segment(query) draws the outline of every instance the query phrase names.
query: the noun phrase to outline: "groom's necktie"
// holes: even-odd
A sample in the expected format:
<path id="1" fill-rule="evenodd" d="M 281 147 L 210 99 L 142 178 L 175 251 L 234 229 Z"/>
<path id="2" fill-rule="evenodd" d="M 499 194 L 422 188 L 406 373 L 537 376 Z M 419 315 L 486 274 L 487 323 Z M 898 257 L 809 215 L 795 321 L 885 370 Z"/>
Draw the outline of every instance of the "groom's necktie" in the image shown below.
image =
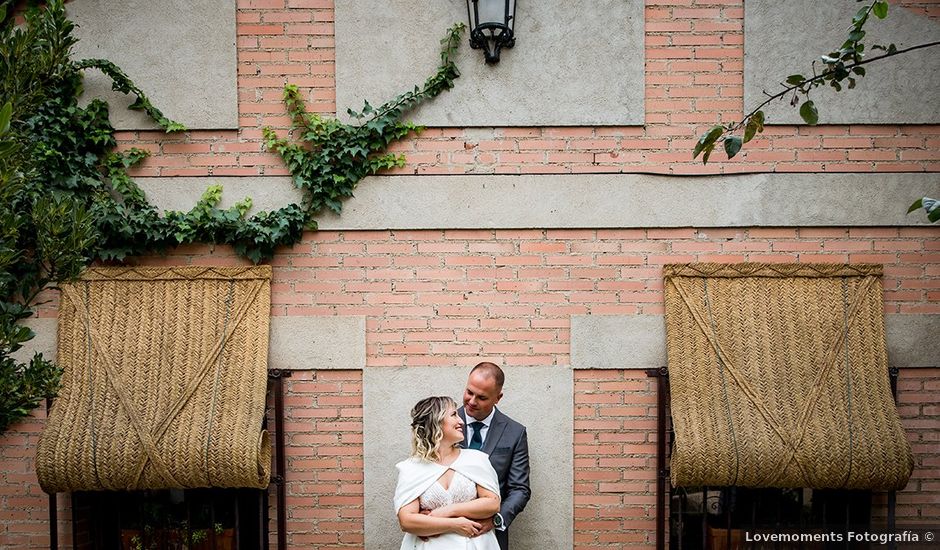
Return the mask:
<path id="1" fill-rule="evenodd" d="M 481 431 L 484 426 L 484 422 L 477 421 L 470 423 L 470 427 L 474 430 L 468 447 L 471 449 L 480 450 L 483 444 Z"/>

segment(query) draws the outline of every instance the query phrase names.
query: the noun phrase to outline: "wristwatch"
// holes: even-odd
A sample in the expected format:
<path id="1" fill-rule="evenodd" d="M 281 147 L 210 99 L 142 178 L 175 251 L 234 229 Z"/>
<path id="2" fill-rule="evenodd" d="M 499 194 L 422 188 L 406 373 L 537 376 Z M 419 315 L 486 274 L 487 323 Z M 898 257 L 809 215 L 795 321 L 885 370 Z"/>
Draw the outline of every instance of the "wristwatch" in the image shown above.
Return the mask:
<path id="1" fill-rule="evenodd" d="M 494 529 L 501 531 L 505 529 L 504 521 L 500 513 L 498 513 L 493 516 L 493 521 Z"/>

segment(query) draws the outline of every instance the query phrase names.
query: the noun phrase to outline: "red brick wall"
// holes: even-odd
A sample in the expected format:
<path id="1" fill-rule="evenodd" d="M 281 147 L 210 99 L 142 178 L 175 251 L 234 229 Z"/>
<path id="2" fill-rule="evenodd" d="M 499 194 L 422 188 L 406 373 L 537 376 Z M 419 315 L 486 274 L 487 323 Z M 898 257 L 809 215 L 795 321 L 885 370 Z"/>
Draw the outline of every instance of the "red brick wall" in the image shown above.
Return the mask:
<path id="1" fill-rule="evenodd" d="M 690 157 L 694 141 L 711 125 L 739 120 L 746 107 L 743 102 L 743 0 L 647 0 L 646 5 L 646 127 L 562 127 L 465 129 L 429 129 L 418 137 L 398 144 L 395 150 L 407 153 L 408 165 L 391 173 L 423 174 L 480 173 L 599 173 L 644 172 L 672 174 L 701 174 L 755 172 L 917 172 L 940 170 L 940 129 L 935 125 L 867 125 L 775 126 L 747 145 L 743 154 L 728 162 L 717 152 L 706 168 Z M 273 155 L 261 151 L 261 128 L 267 126 L 284 130 L 290 125 L 281 100 L 284 83 L 294 83 L 307 92 L 310 110 L 328 114 L 336 113 L 332 0 L 238 0 L 239 131 L 193 131 L 180 136 L 167 136 L 161 132 L 121 132 L 119 138 L 123 144 L 146 148 L 156 153 L 135 172 L 141 176 L 286 175 L 284 165 Z M 907 0 L 896 3 L 940 19 L 937 1 Z M 877 65 L 872 65 L 867 78 L 878 78 Z M 428 35 L 428 45 L 436 45 L 437 35 Z M 821 122 L 825 123 L 825 106 L 821 106 Z M 428 75 L 415 75 L 416 84 Z M 523 32 L 518 47 L 526 46 Z M 834 36 L 834 47 L 842 40 Z"/>
<path id="2" fill-rule="evenodd" d="M 905 490 L 898 495 L 897 504 L 898 522 L 906 521 L 923 525 L 936 525 L 940 514 L 940 402 L 938 398 L 940 387 L 940 368 L 904 370 L 900 373 L 898 387 L 899 412 L 911 444 L 915 459 L 913 476 Z"/>
<path id="3" fill-rule="evenodd" d="M 8 431 L 0 436 L 0 548 L 48 548 L 49 530 L 48 497 L 39 487 L 33 465 L 33 459 L 45 416 L 43 407 L 39 407 L 34 416 L 12 426 Z"/>
<path id="4" fill-rule="evenodd" d="M 290 378 L 285 379 L 285 409 L 284 420 L 287 467 L 287 520 L 288 544 L 293 548 L 318 548 L 324 550 L 335 548 L 362 548 L 364 535 L 363 520 L 362 371 L 321 371 L 295 371 Z M 276 540 L 276 524 L 271 521 L 271 544 Z M 273 427 L 273 417 L 268 424 Z"/>
<path id="5" fill-rule="evenodd" d="M 570 314 L 662 314 L 661 265 L 672 262 L 725 261 L 875 262 L 885 264 L 885 296 L 887 313 L 940 313 L 940 229 L 926 228 L 801 228 L 413 231 L 357 231 L 309 233 L 303 242 L 275 257 L 272 315 L 366 315 L 367 367 L 466 364 L 488 356 L 512 368 L 523 365 L 566 365 L 570 363 Z M 396 173 L 536 173 L 645 172 L 683 174 L 786 171 L 813 172 L 937 171 L 940 166 L 940 129 L 937 125 L 772 127 L 732 162 L 715 159 L 706 167 L 691 161 L 691 144 L 706 126 L 738 118 L 743 110 L 743 13 L 741 0 L 646 1 L 646 127 L 430 129 L 396 147 L 408 155 L 408 165 Z M 238 0 L 238 31 L 240 127 L 237 131 L 192 131 L 176 137 L 156 132 L 121 132 L 121 144 L 148 148 L 155 153 L 136 173 L 141 176 L 285 175 L 283 163 L 260 148 L 261 127 L 287 128 L 288 122 L 281 101 L 282 86 L 290 81 L 307 91 L 311 110 L 335 112 L 332 0 Z M 650 547 L 654 536 L 655 395 L 652 384 L 641 371 L 575 371 L 574 538 L 577 549 Z M 288 538 L 294 548 L 359 548 L 363 543 L 361 372 L 305 370 L 287 380 Z M 35 481 L 31 461 L 42 420 L 41 413 L 0 436 L 0 548 L 48 547 L 46 500 Z M 940 454 L 938 450 L 938 370 L 902 371 L 900 412 L 916 453 L 915 477 L 899 498 L 899 516 L 935 522 L 940 516 Z M 227 248 L 187 247 L 148 263 L 239 264 Z M 940 17 L 937 1 L 911 2 L 907 6 Z M 40 313 L 54 317 L 54 302 Z"/>

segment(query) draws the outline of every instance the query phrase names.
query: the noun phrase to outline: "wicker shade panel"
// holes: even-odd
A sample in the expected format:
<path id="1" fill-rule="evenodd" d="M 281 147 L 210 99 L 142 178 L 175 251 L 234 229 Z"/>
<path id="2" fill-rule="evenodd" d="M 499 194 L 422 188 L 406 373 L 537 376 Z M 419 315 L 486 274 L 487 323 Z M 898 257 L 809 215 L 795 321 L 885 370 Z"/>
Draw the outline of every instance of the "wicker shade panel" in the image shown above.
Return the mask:
<path id="1" fill-rule="evenodd" d="M 62 390 L 53 405 L 37 450 L 36 470 L 42 488 L 48 492 L 84 490 L 124 490 L 211 487 L 265 487 L 269 486 L 271 447 L 262 425 L 265 409 L 270 306 L 270 266 L 248 267 L 90 268 L 76 281 L 62 286 L 58 334 L 58 362 L 64 369 Z"/>
<path id="2" fill-rule="evenodd" d="M 673 486 L 807 487 L 888 490 L 904 488 L 912 472 L 913 460 L 890 389 L 884 328 L 882 267 L 874 265 L 778 264 L 683 264 L 664 267 L 667 346 L 674 439 L 671 468 Z"/>

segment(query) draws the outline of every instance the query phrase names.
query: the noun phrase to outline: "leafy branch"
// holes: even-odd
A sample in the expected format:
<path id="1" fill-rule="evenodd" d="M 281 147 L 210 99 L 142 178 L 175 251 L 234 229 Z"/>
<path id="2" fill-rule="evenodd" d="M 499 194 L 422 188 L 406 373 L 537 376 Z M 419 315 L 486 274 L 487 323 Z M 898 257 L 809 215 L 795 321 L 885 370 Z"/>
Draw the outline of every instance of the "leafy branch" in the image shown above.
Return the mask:
<path id="1" fill-rule="evenodd" d="M 251 202 L 248 198 L 227 209 L 219 208 L 222 186 L 210 186 L 193 208 L 186 212 L 158 212 L 127 172 L 149 154 L 140 148 L 118 152 L 106 102 L 96 98 L 83 108 L 78 103 L 85 69 L 96 68 L 112 79 L 112 89 L 136 96 L 132 108 L 144 111 L 170 133 L 185 127 L 168 119 L 118 67 L 105 59 L 71 61 L 74 24 L 66 17 L 63 0 L 32 4 L 25 12 L 25 25 L 16 25 L 11 16 L 14 0 L 0 0 L 0 192 L 0 433 L 58 390 L 61 369 L 38 353 L 25 363 L 12 355 L 35 335 L 21 323 L 32 315 L 42 291 L 75 276 L 92 261 L 122 261 L 129 256 L 151 253 L 188 243 L 231 244 L 237 254 L 257 263 L 272 258 L 276 248 L 298 243 L 315 215 L 325 207 L 337 212 L 359 179 L 382 169 L 405 164 L 402 156 L 385 153 L 391 143 L 421 128 L 400 120 L 406 110 L 451 88 L 459 74 L 452 60 L 462 26 L 453 27 L 445 38 L 440 69 L 419 88 L 401 95 L 374 111 L 368 105 L 355 117 L 366 121 L 355 127 L 307 113 L 297 87 L 288 86 L 284 92 L 294 129 L 302 131 L 303 147 L 277 138 L 269 128 L 265 132 L 268 146 L 282 153 L 305 196 L 303 205 L 294 204 L 248 216 Z"/>
<path id="2" fill-rule="evenodd" d="M 358 124 L 347 124 L 333 118 L 307 112 L 298 87 L 291 85 L 285 87 L 284 100 L 292 120 L 291 131 L 299 136 L 300 142 L 278 137 L 272 128 L 264 128 L 263 133 L 267 147 L 280 155 L 291 173 L 294 185 L 304 191 L 304 207 L 311 225 L 315 227 L 314 216 L 326 209 L 339 214 L 344 199 L 353 196 L 353 190 L 362 179 L 381 170 L 404 166 L 404 156 L 385 152 L 390 144 L 405 137 L 412 132 L 420 132 L 423 128 L 401 120 L 404 113 L 421 102 L 431 99 L 452 88 L 459 73 L 453 60 L 465 25 L 456 23 L 447 32 L 441 43 L 441 62 L 435 74 L 428 78 L 422 87 L 415 86 L 413 90 L 399 95 L 376 109 L 366 101 L 361 111 L 347 110 L 348 114 L 356 120 Z"/>
<path id="3" fill-rule="evenodd" d="M 796 106 L 804 98 L 798 112 L 806 124 L 815 125 L 819 119 L 818 107 L 808 97 L 814 88 L 828 85 L 838 92 L 844 88 L 853 89 L 858 79 L 867 75 L 864 65 L 921 49 L 940 45 L 940 41 L 934 41 L 899 50 L 894 44 L 884 45 L 872 44 L 871 51 L 885 51 L 883 55 L 865 59 L 864 27 L 872 14 L 880 20 L 888 16 L 888 1 L 877 0 L 860 8 L 853 18 L 846 39 L 838 50 L 822 55 L 820 59 L 826 68 L 817 75 L 815 61 L 812 66 L 813 75 L 794 74 L 787 77 L 780 92 L 772 95 L 737 122 L 714 126 L 700 136 L 693 150 L 693 159 L 702 154 L 703 165 L 707 163 L 716 146 L 721 142 L 729 159 L 737 155 L 743 146 L 764 130 L 765 115 L 762 109 L 771 102 L 790 96 L 790 106 Z M 734 135 L 743 129 L 742 135 Z"/>
<path id="4" fill-rule="evenodd" d="M 137 99 L 127 108 L 131 110 L 142 110 L 168 133 L 187 130 L 183 124 L 170 120 L 157 108 L 151 102 L 142 90 L 134 84 L 126 74 L 112 62 L 104 59 L 84 59 L 75 64 L 76 69 L 96 68 L 110 78 L 112 82 L 112 89 L 126 95 L 134 94 Z"/>

